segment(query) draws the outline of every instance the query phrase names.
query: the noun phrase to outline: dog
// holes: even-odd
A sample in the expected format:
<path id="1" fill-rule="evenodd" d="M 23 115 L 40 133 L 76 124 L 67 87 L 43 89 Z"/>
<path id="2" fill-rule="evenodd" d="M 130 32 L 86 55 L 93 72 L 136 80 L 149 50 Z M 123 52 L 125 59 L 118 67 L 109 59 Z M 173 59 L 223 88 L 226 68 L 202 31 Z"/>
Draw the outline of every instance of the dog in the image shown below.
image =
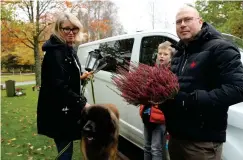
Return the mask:
<path id="1" fill-rule="evenodd" d="M 112 104 L 94 104 L 96 105 L 92 105 L 86 109 L 85 109 L 83 117 L 84 117 L 82 132 L 81 147 L 81 151 L 85 160 L 115 160 L 116 158 L 118 144 L 119 132 L 119 114 L 118 110 L 116 106 Z"/>

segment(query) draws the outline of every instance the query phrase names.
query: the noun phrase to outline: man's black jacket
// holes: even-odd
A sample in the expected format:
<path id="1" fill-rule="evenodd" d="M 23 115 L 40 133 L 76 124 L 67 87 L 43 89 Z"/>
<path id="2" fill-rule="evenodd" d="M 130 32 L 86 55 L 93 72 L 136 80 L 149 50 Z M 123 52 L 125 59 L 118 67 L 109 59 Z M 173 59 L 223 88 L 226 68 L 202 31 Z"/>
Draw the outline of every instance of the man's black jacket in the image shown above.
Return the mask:
<path id="1" fill-rule="evenodd" d="M 214 29 L 211 25 L 204 23 L 202 29 L 195 39 L 187 45 L 183 44 L 180 40 L 178 44 L 178 51 L 172 60 L 171 67 L 172 71 L 177 75 L 180 86 L 180 90 L 177 96 L 172 100 L 168 101 L 163 105 L 161 106 L 165 116 L 167 129 L 173 138 L 197 141 L 202 141 L 225 142 L 226 138 L 227 118 L 227 113 L 229 106 L 243 101 L 243 69 L 241 60 L 241 56 L 237 48 L 231 43 L 223 39 L 222 35 Z"/>

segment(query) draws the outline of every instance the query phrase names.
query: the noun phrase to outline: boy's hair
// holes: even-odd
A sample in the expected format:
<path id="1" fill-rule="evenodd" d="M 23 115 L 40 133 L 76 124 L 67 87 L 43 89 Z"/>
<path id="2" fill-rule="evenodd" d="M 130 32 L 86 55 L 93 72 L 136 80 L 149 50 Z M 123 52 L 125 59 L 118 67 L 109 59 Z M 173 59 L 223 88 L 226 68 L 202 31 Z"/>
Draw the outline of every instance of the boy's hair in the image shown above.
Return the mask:
<path id="1" fill-rule="evenodd" d="M 171 52 L 171 56 L 173 56 L 174 55 L 176 51 L 175 48 L 171 47 L 172 43 L 168 41 L 166 41 L 164 42 L 160 44 L 159 43 L 158 50 L 161 49 L 165 50 L 166 49 L 170 51 Z"/>

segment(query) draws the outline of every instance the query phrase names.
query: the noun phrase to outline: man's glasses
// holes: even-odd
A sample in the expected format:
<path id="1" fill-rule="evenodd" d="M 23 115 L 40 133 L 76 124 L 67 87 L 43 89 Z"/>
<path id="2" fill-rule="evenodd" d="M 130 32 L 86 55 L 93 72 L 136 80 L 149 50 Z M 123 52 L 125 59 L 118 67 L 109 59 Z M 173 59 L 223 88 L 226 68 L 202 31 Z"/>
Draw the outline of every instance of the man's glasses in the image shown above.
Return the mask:
<path id="1" fill-rule="evenodd" d="M 71 28 L 73 29 L 69 28 L 62 28 L 63 32 L 67 34 L 68 34 L 72 31 L 73 34 L 77 34 L 79 32 L 79 28 Z"/>
<path id="2" fill-rule="evenodd" d="M 181 25 L 183 21 L 185 24 L 190 24 L 193 20 L 198 19 L 200 18 L 192 17 L 187 17 L 180 19 L 176 20 L 176 25 Z"/>

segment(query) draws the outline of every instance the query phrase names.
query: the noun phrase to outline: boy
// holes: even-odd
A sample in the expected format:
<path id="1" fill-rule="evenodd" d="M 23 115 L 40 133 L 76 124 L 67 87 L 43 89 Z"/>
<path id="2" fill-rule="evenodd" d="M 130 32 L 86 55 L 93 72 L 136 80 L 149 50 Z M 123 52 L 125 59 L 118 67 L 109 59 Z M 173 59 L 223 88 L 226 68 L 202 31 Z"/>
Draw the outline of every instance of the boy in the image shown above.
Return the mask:
<path id="1" fill-rule="evenodd" d="M 143 121 L 144 125 L 144 138 L 145 142 L 144 151 L 144 160 L 162 160 L 164 156 L 165 158 L 165 153 L 161 153 L 163 152 L 163 147 L 165 128 L 165 120 L 163 112 L 159 109 L 157 105 L 148 106 L 142 105 L 140 105 L 140 115 Z M 165 41 L 158 46 L 157 61 L 158 65 L 170 65 L 170 62 L 173 55 L 175 53 L 175 49 L 171 47 L 171 43 L 169 41 Z"/>

